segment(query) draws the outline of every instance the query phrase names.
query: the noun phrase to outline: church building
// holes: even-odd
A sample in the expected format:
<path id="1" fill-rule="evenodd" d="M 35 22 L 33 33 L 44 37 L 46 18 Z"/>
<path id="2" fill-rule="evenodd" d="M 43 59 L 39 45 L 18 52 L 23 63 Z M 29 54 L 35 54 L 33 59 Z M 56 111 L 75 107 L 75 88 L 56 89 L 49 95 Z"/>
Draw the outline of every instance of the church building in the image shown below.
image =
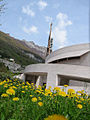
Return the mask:
<path id="1" fill-rule="evenodd" d="M 71 88 L 75 88 L 75 90 L 86 89 L 90 92 L 90 43 L 80 44 L 64 47 L 59 49 L 55 51 L 52 51 L 52 49 L 53 39 L 51 38 L 52 24 L 51 22 L 50 28 L 50 32 L 48 42 L 47 51 L 46 56 L 45 63 L 35 64 L 29 65 L 25 68 L 24 73 L 24 80 L 29 82 L 32 83 L 32 82 L 38 86 L 39 85 L 43 86 L 45 83 L 47 89 L 50 85 L 53 88 L 57 86 L 61 86 L 61 87 L 66 84 L 70 86 L 67 87 Z"/>

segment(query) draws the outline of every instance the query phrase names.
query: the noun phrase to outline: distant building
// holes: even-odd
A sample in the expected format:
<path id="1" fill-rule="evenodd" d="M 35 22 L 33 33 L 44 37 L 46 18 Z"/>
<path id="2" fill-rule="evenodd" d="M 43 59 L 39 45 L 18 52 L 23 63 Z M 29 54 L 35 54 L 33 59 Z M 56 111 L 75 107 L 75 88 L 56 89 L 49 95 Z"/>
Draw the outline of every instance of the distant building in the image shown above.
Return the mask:
<path id="1" fill-rule="evenodd" d="M 10 60 L 9 58 L 10 62 L 14 62 L 14 59 L 10 58 Z"/>

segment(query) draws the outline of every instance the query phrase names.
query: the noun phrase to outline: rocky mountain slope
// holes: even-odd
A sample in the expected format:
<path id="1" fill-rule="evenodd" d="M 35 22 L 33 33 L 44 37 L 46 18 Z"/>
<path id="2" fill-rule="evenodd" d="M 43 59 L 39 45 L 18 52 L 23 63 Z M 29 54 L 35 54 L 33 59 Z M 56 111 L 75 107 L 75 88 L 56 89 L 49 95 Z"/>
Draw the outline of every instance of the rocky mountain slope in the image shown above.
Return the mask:
<path id="1" fill-rule="evenodd" d="M 41 46 L 36 45 L 35 43 L 31 41 L 32 42 L 30 42 L 23 40 L 19 40 L 12 37 L 8 34 L 4 33 L 5 32 L 0 31 L 0 58 L 3 59 L 10 60 L 8 59 L 12 58 L 16 61 L 14 62 L 21 65 L 21 66 L 25 66 L 31 64 L 44 62 L 45 57 L 46 53 L 46 48 Z"/>
<path id="2" fill-rule="evenodd" d="M 39 54 L 43 59 L 45 59 L 46 53 L 46 49 L 47 51 L 46 47 L 37 45 L 32 41 L 28 41 L 24 40 L 22 42 L 25 44 L 23 45 L 27 45 L 29 49 L 35 53 L 35 54 Z"/>

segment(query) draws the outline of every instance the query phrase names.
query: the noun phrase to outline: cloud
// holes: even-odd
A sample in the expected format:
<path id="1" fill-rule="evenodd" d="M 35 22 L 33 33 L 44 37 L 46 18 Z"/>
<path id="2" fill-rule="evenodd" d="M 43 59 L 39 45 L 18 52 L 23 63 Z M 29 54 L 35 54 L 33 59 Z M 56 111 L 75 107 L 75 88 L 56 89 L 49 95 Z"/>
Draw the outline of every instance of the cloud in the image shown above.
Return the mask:
<path id="1" fill-rule="evenodd" d="M 47 6 L 48 5 L 47 2 L 40 0 L 39 0 L 38 5 L 40 10 L 44 10 Z"/>
<path id="2" fill-rule="evenodd" d="M 24 26 L 23 29 L 24 32 L 28 34 L 37 33 L 38 33 L 38 31 L 37 27 L 33 25 L 32 27 L 28 28 Z"/>
<path id="3" fill-rule="evenodd" d="M 58 13 L 56 17 L 56 24 L 54 28 L 53 29 L 53 37 L 55 42 L 55 46 L 58 48 L 66 46 L 64 45 L 67 44 L 68 40 L 67 42 L 67 27 L 71 25 L 72 25 L 72 21 L 68 19 L 68 16 L 67 15 L 62 13 Z"/>
<path id="4" fill-rule="evenodd" d="M 45 18 L 46 22 L 50 22 L 48 23 L 52 22 L 52 17 L 48 16 L 45 16 Z"/>
<path id="5" fill-rule="evenodd" d="M 35 16 L 35 12 L 30 9 L 30 6 L 26 5 L 28 6 L 23 6 L 22 8 L 22 12 L 32 17 Z"/>

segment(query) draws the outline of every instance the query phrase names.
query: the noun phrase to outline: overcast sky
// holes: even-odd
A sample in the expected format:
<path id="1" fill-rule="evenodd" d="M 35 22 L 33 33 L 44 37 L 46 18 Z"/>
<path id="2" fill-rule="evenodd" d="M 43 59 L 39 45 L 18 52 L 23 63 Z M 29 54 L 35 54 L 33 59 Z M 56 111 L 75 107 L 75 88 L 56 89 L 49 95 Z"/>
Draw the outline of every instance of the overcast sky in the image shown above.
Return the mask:
<path id="1" fill-rule="evenodd" d="M 10 33 L 10 35 L 21 40 L 24 39 L 28 41 L 34 41 L 36 44 L 44 46 L 47 46 L 48 42 L 49 26 L 51 21 L 53 23 L 52 30 L 53 44 L 53 48 L 54 50 L 64 46 L 73 45 L 71 44 L 85 43 L 89 42 L 89 0 L 5 0 L 6 6 L 5 13 L 0 16 L 0 22 L 2 25 L 1 27 L 0 25 L 0 30 L 7 33 Z"/>

